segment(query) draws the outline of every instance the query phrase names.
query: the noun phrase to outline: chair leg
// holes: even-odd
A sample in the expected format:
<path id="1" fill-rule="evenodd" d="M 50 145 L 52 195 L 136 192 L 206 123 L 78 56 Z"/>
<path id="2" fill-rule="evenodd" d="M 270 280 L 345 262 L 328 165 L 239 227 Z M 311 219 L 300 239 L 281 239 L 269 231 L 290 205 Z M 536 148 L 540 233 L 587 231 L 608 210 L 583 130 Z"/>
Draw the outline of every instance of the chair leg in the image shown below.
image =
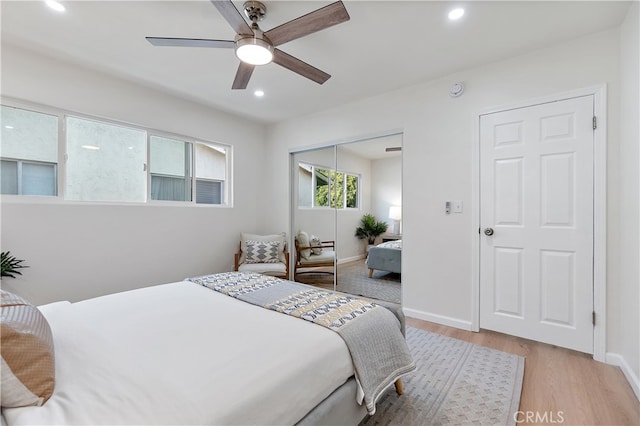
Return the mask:
<path id="1" fill-rule="evenodd" d="M 403 395 L 404 391 L 403 383 L 402 383 L 401 379 L 397 379 L 395 383 L 395 386 L 396 392 L 399 396 L 402 395 Z"/>

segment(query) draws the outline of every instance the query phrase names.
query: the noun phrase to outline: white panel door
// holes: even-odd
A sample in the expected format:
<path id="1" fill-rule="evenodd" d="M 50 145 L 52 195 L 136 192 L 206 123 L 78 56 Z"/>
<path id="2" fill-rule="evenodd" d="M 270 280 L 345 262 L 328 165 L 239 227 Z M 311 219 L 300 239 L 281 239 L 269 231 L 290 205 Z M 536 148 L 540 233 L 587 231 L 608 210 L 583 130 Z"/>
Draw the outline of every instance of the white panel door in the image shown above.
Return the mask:
<path id="1" fill-rule="evenodd" d="M 593 354 L 593 163 L 594 137 L 593 130 L 594 100 L 592 95 L 483 115 L 480 119 L 480 327 Z"/>

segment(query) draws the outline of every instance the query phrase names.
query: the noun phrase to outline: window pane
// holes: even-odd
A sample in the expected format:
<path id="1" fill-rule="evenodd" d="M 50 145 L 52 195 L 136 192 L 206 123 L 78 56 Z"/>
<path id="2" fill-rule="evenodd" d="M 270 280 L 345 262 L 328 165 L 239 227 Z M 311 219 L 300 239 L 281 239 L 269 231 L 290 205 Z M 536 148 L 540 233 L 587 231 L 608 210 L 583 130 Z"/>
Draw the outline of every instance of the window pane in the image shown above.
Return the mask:
<path id="1" fill-rule="evenodd" d="M 314 168 L 315 174 L 315 206 L 329 206 L 329 171 L 325 169 Z"/>
<path id="2" fill-rule="evenodd" d="M 2 127 L 1 125 L 2 147 L 1 156 L 5 158 L 39 161 L 53 163 L 57 163 L 58 153 L 58 117 L 50 115 L 2 105 L 1 113 Z"/>
<path id="3" fill-rule="evenodd" d="M 340 209 L 344 207 L 344 174 L 340 172 L 331 171 L 331 181 L 333 185 L 332 190 L 332 198 L 331 207 Z"/>
<path id="4" fill-rule="evenodd" d="M 30 163 L 22 162 L 22 195 L 56 195 L 56 168 L 54 164 Z"/>
<path id="5" fill-rule="evenodd" d="M 67 150 L 68 156 L 66 197 L 71 200 L 144 202 L 146 198 L 146 173 L 144 168 L 146 160 L 146 132 L 140 130 L 72 117 L 67 117 Z"/>
<path id="6" fill-rule="evenodd" d="M 226 149 L 219 147 L 214 147 L 199 143 L 194 145 L 196 146 L 196 178 L 222 181 L 226 181 Z"/>
<path id="7" fill-rule="evenodd" d="M 299 179 L 298 186 L 298 207 L 312 207 L 312 196 L 313 192 L 312 179 L 312 166 L 303 163 L 299 163 L 298 172 Z"/>
<path id="8" fill-rule="evenodd" d="M 165 176 L 151 175 L 151 199 L 156 200 L 179 201 L 191 201 L 191 184 L 190 180 L 182 178 L 176 178 Z"/>
<path id="9" fill-rule="evenodd" d="M 1 111 L 2 151 L 2 178 L 1 193 L 6 194 L 33 195 L 57 195 L 56 169 L 58 154 L 58 117 L 56 116 L 2 105 Z"/>
<path id="10" fill-rule="evenodd" d="M 213 181 L 201 180 L 197 179 L 196 182 L 196 203 L 201 204 L 222 204 L 222 182 L 217 181 Z"/>
<path id="11" fill-rule="evenodd" d="M 196 181 L 196 203 L 205 204 L 225 204 L 225 189 L 224 184 L 227 179 L 227 149 L 223 147 L 206 145 L 207 144 L 195 143 Z"/>
<path id="12" fill-rule="evenodd" d="M 191 143 L 154 136 L 150 136 L 150 143 L 151 200 L 191 201 Z"/>
<path id="13" fill-rule="evenodd" d="M 0 165 L 1 177 L 1 194 L 9 194 L 18 195 L 18 165 L 17 161 L 2 160 Z"/>
<path id="14" fill-rule="evenodd" d="M 359 180 L 357 176 L 351 175 L 346 175 L 347 183 L 346 196 L 347 194 L 346 207 L 349 208 L 358 208 L 358 189 L 359 185 L 358 184 Z"/>

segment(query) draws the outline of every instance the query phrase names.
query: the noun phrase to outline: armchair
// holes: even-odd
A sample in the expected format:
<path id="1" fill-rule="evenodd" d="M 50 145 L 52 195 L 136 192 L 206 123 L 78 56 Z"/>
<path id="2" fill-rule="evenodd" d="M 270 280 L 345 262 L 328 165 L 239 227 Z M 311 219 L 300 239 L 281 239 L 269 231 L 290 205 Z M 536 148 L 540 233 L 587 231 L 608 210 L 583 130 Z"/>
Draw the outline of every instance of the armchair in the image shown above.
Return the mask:
<path id="1" fill-rule="evenodd" d="M 317 273 L 321 272 L 325 273 L 334 274 L 333 270 L 331 271 L 318 271 L 317 268 L 334 267 L 336 261 L 335 248 L 335 241 L 321 241 L 313 236 L 310 240 L 305 232 L 301 231 L 295 238 L 295 248 L 296 252 L 294 268 L 294 280 L 296 275 L 306 273 Z"/>
<path id="2" fill-rule="evenodd" d="M 234 271 L 261 273 L 267 275 L 276 276 L 285 279 L 289 279 L 289 255 L 286 245 L 286 237 L 284 233 L 268 235 L 259 235 L 242 233 L 238 251 L 234 255 Z"/>

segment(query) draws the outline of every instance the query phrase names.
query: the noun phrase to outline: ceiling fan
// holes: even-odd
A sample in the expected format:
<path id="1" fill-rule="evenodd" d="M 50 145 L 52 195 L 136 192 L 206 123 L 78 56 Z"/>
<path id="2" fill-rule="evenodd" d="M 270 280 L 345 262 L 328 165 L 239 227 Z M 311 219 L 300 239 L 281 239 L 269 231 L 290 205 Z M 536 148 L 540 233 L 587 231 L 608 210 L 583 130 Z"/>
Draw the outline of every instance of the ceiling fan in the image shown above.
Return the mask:
<path id="1" fill-rule="evenodd" d="M 257 22 L 262 20 L 266 13 L 266 7 L 261 1 L 245 1 L 243 8 L 245 14 L 252 24 L 248 24 L 230 0 L 210 0 L 224 18 L 231 26 L 237 34 L 234 40 L 222 40 L 160 37 L 145 37 L 154 46 L 229 48 L 234 48 L 236 56 L 241 60 L 231 89 L 245 89 L 253 72 L 255 66 L 267 64 L 273 62 L 302 76 L 321 84 L 327 81 L 331 76 L 323 71 L 316 68 L 284 52 L 276 47 L 288 42 L 308 35 L 349 20 L 350 17 L 342 1 L 338 1 L 264 32 L 259 27 Z"/>

